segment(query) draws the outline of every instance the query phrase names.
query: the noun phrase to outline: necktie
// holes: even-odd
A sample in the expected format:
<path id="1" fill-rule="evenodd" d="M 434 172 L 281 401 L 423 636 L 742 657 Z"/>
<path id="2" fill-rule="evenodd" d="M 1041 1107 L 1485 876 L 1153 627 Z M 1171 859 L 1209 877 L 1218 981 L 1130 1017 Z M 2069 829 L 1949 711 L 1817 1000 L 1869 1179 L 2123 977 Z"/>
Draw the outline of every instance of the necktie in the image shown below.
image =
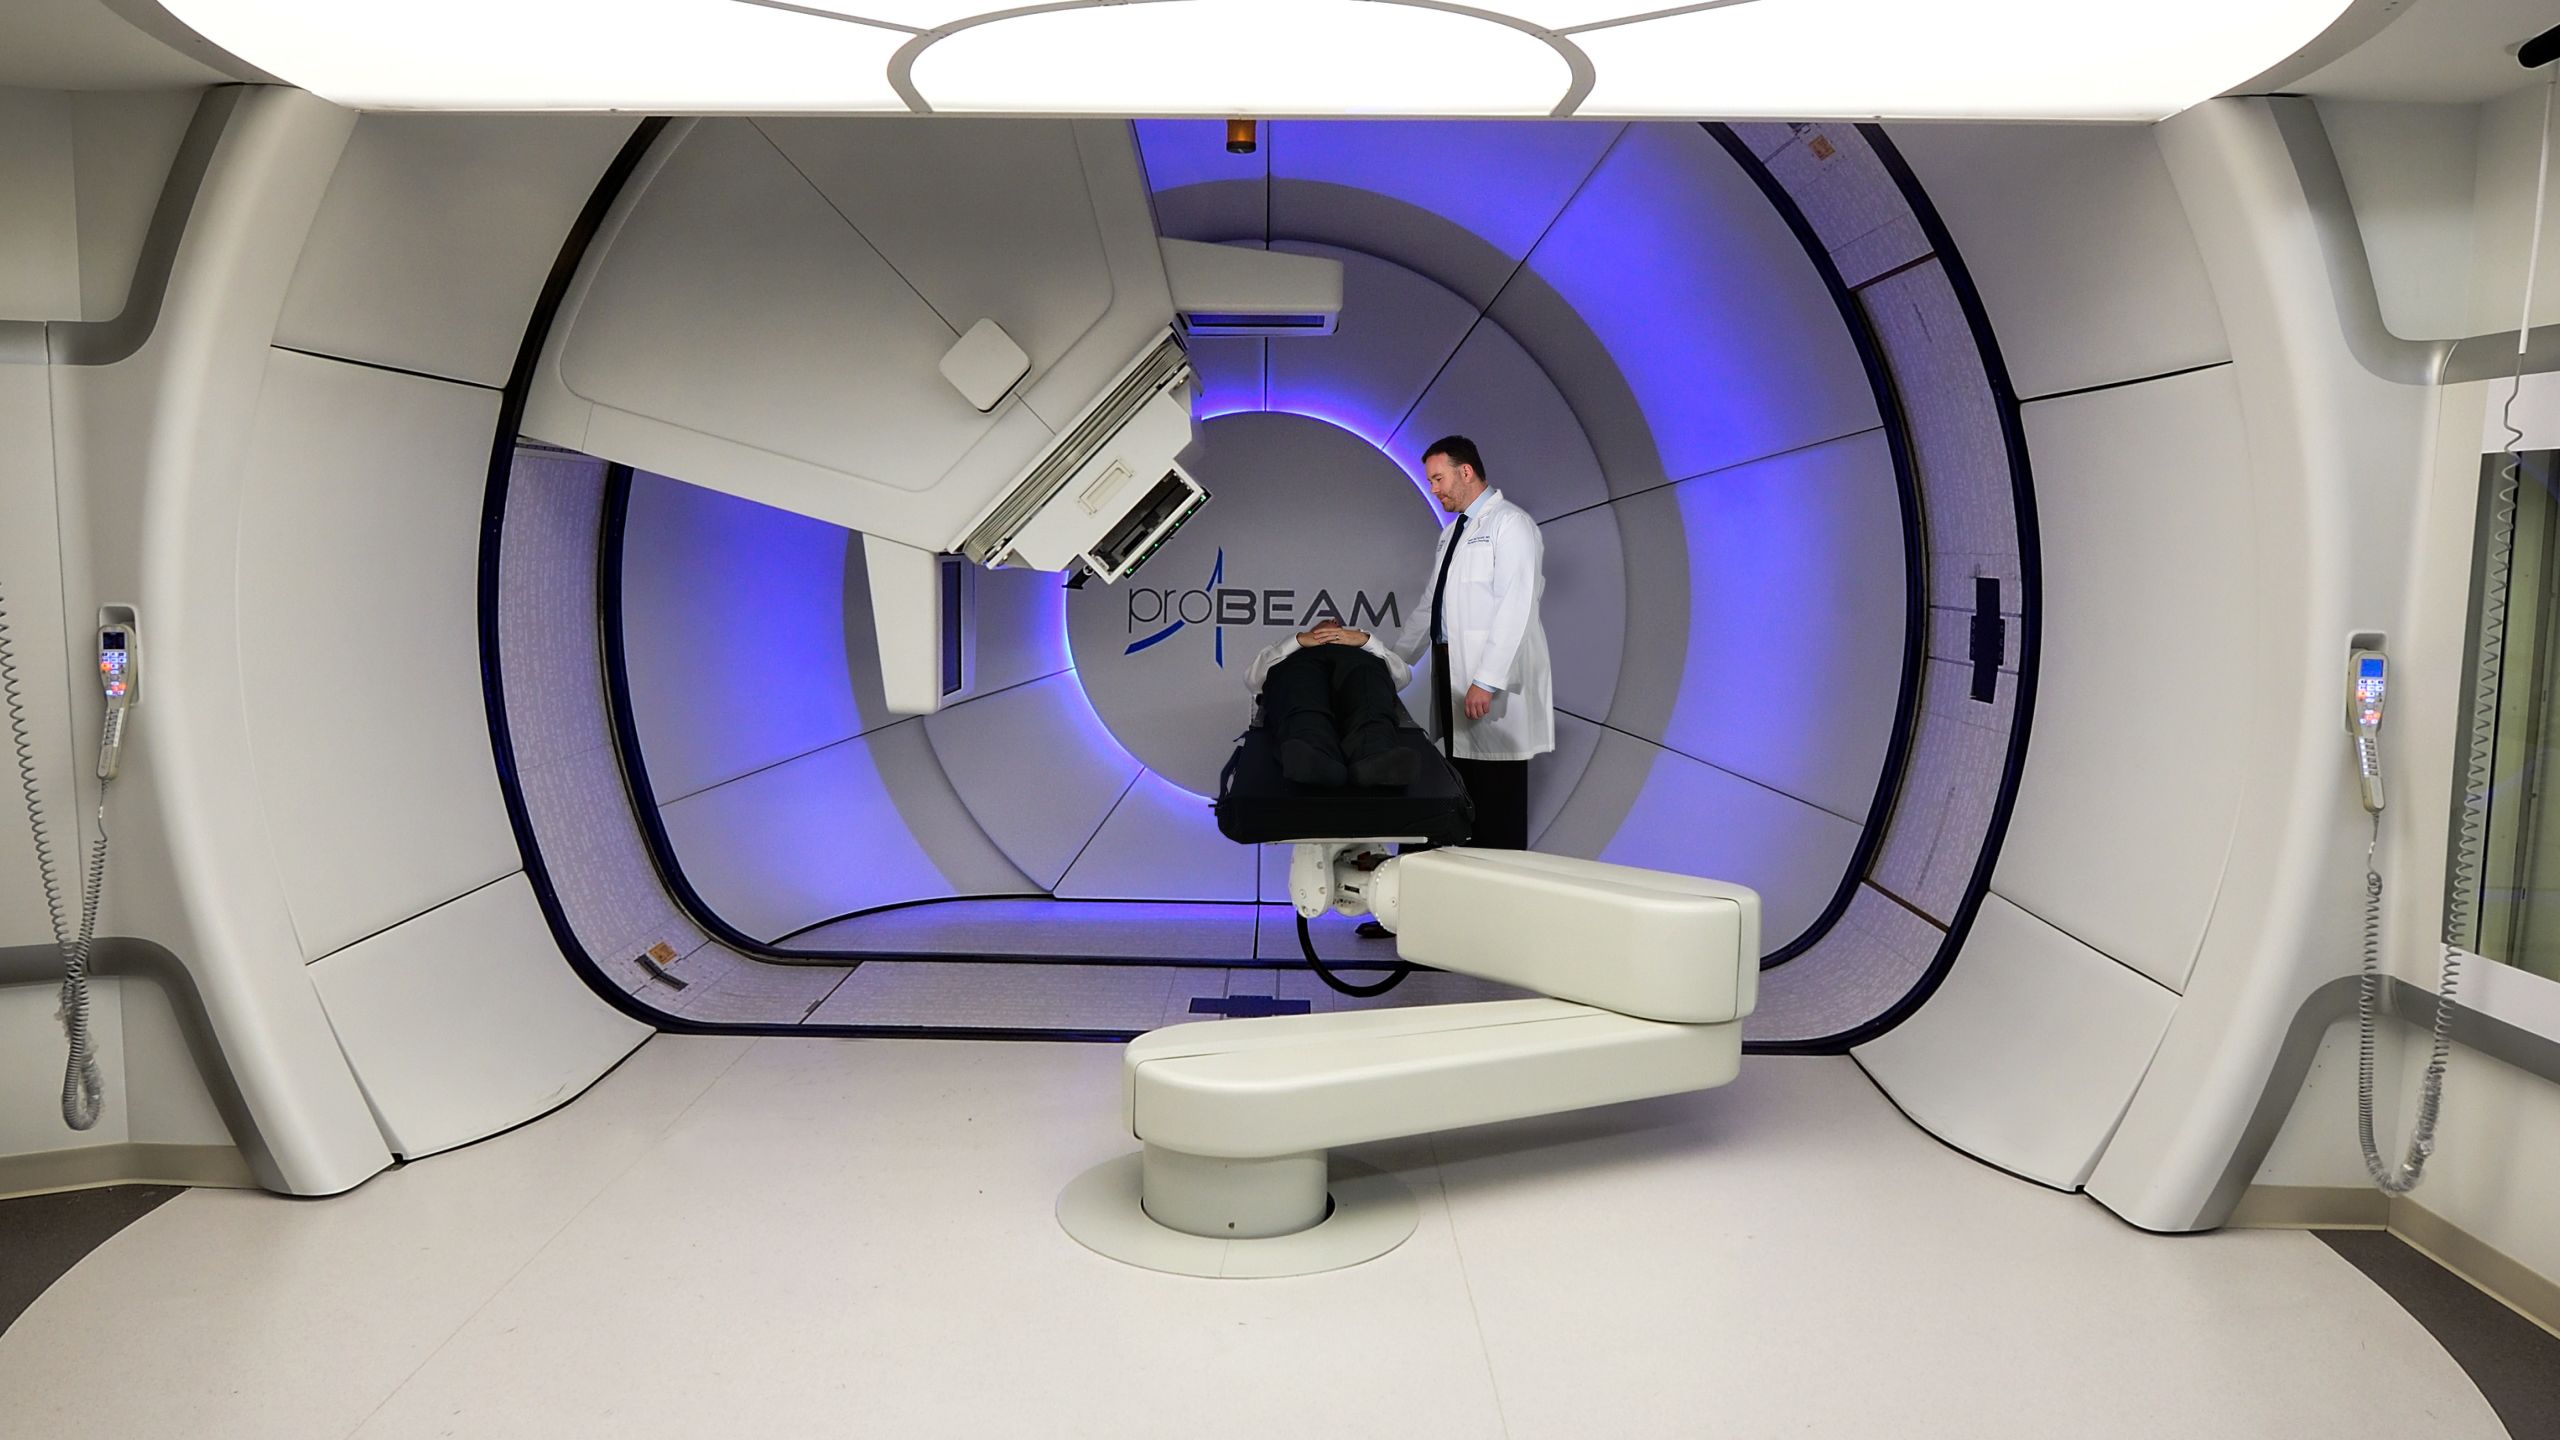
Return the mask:
<path id="1" fill-rule="evenodd" d="M 1447 576 L 1468 522 L 1468 517 L 1462 512 L 1453 526 L 1450 543 L 1445 547 L 1442 560 L 1435 580 L 1431 605 L 1431 639 L 1435 642 L 1445 642 L 1444 599 Z"/>
<path id="2" fill-rule="evenodd" d="M 1442 738 L 1444 753 L 1454 756 L 1454 717 L 1450 693 L 1449 663 L 1444 620 L 1444 599 L 1447 574 L 1464 535 L 1468 517 L 1462 511 L 1452 529 L 1434 584 L 1431 605 L 1431 635 L 1435 685 L 1433 700 L 1434 722 Z"/>

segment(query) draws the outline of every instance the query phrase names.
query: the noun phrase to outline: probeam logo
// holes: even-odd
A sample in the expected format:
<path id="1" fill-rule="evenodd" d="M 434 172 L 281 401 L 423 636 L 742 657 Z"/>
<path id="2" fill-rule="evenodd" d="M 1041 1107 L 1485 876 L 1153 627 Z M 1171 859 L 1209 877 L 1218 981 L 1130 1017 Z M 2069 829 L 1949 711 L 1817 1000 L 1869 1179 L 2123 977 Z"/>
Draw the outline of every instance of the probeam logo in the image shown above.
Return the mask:
<path id="1" fill-rule="evenodd" d="M 1125 645 L 1124 655 L 1153 648 L 1188 626 L 1205 625 L 1213 628 L 1213 661 L 1223 668 L 1225 628 L 1298 629 L 1329 621 L 1368 631 L 1391 633 L 1401 627 L 1399 598 L 1393 591 L 1374 597 L 1365 590 L 1350 592 L 1347 611 L 1329 589 L 1319 588 L 1301 602 L 1299 590 L 1232 587 L 1224 585 L 1224 547 L 1219 548 L 1204 586 L 1188 590 L 1130 587 L 1127 592 L 1127 634 L 1136 636 L 1143 626 L 1161 627 Z"/>

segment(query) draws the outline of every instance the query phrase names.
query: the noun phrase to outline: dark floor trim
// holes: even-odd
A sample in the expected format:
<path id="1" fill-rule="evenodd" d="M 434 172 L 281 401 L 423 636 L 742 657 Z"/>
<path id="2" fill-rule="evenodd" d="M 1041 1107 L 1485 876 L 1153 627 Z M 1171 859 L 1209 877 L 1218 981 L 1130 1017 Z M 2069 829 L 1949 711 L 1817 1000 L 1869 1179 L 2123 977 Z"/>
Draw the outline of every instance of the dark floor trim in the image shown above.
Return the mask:
<path id="1" fill-rule="evenodd" d="M 2312 1232 L 2417 1320 L 2463 1369 L 2513 1437 L 2560 1437 L 2560 1339 L 2393 1234 L 2370 1230 L 2323 1230 Z"/>
<path id="2" fill-rule="evenodd" d="M 0 1200 L 0 1334 L 4 1334 L 49 1287 L 89 1254 L 127 1226 L 183 1192 L 183 1186 L 121 1185 Z"/>

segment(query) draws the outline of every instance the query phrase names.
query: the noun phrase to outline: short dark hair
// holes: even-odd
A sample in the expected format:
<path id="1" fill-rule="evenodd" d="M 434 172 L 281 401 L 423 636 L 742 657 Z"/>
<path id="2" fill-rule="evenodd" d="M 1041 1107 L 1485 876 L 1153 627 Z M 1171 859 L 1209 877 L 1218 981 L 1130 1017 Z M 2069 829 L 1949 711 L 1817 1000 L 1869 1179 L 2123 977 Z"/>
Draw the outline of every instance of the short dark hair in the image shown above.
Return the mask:
<path id="1" fill-rule="evenodd" d="M 1434 454 L 1446 457 L 1452 465 L 1472 467 L 1480 481 L 1490 477 L 1474 442 L 1463 435 L 1450 435 L 1432 443 L 1422 455 L 1425 464 Z"/>

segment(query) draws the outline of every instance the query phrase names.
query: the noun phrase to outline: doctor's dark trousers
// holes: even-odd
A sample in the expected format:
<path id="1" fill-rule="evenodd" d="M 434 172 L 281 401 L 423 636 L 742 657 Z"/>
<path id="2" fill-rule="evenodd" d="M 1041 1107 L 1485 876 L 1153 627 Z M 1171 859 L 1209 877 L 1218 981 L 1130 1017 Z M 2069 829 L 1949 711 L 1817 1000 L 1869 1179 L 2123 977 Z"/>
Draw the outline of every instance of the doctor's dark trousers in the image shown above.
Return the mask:
<path id="1" fill-rule="evenodd" d="M 1503 761 L 1457 758 L 1451 761 L 1466 785 L 1475 808 L 1475 825 L 1466 844 L 1475 847 L 1523 850 L 1528 849 L 1527 786 L 1528 761 Z"/>

